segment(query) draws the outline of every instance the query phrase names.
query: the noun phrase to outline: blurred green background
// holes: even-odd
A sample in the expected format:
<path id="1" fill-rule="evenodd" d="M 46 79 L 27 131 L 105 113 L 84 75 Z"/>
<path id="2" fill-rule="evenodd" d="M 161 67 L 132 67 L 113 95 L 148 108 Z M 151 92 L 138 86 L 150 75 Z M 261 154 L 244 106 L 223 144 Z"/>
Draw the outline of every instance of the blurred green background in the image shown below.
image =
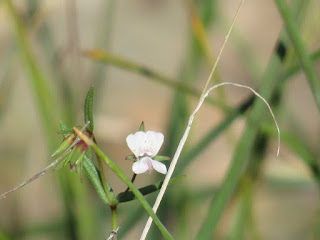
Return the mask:
<path id="1" fill-rule="evenodd" d="M 165 136 L 165 145 L 159 153 L 172 157 L 194 108 L 237 9 L 238 1 L 199 0 L 195 1 L 142 0 L 68 1 L 28 0 L 15 1 L 1 0 L 0 5 L 0 164 L 0 194 L 42 170 L 50 161 L 50 153 L 60 145 L 59 120 L 63 120 L 71 126 L 83 125 L 83 106 L 85 95 L 91 85 L 95 86 L 95 135 L 101 148 L 131 178 L 131 162 L 123 160 L 130 152 L 125 141 L 127 135 L 138 130 L 141 121 L 145 122 L 146 130 L 162 131 Z M 320 239 L 319 190 L 320 186 L 319 113 L 315 99 L 319 98 L 319 85 L 320 2 L 316 0 L 291 0 L 286 10 L 290 11 L 296 31 L 304 49 L 293 44 L 283 24 L 284 14 L 279 11 L 279 0 L 273 1 L 245 1 L 212 83 L 223 81 L 245 84 L 256 89 L 270 102 L 282 131 L 280 156 L 276 158 L 277 140 L 276 130 L 267 108 L 257 100 L 252 104 L 250 91 L 228 86 L 212 93 L 196 117 L 192 130 L 177 167 L 177 175 L 186 175 L 183 180 L 170 187 L 157 214 L 175 239 L 264 239 L 281 240 Z M 80 183 L 78 174 L 65 169 L 48 174 L 31 184 L 0 201 L 0 239 L 106 239 L 111 229 L 110 209 L 104 205 L 87 179 Z M 138 239 L 148 216 L 137 200 L 118 206 L 119 239 Z M 137 177 L 135 185 L 141 187 L 161 180 L 164 176 L 154 172 Z M 127 188 L 111 170 L 106 168 L 106 175 L 117 194 Z M 308 59 L 313 61 L 313 69 L 301 70 L 298 58 L 305 59 L 303 53 L 307 53 Z M 161 233 L 154 225 L 147 239 L 162 239 Z M 151 205 L 156 197 L 154 193 L 147 197 Z M 311 82 L 315 73 L 317 82 Z"/>

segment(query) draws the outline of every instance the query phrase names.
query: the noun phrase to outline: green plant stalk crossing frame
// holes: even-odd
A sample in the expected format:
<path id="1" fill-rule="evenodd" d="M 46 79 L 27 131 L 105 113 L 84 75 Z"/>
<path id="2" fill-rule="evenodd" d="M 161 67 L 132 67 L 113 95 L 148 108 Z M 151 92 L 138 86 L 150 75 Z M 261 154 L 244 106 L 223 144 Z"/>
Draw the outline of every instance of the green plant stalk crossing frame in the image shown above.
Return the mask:
<path id="1" fill-rule="evenodd" d="M 112 55 L 107 52 L 100 50 L 89 50 L 85 52 L 85 56 L 99 62 L 104 63 L 110 64 L 120 68 L 149 78 L 157 82 L 169 87 L 191 95 L 195 97 L 200 98 L 201 92 L 194 88 L 184 83 L 176 81 L 167 77 L 144 66 L 139 65 L 133 62 L 114 55 Z M 229 109 L 224 104 L 216 100 L 210 99 L 212 98 L 207 98 L 206 101 L 223 109 L 227 111 Z"/>
<path id="2" fill-rule="evenodd" d="M 29 80 L 34 92 L 36 103 L 40 112 L 40 116 L 46 133 L 46 137 L 50 150 L 51 151 L 55 143 L 56 137 L 56 133 L 54 127 L 56 124 L 56 114 L 53 108 L 56 104 L 53 104 L 55 97 L 53 94 L 54 91 L 50 90 L 50 86 L 49 86 L 36 61 L 30 49 L 26 36 L 26 32 L 14 6 L 13 5 L 11 0 L 5 0 L 6 5 L 10 16 L 12 20 L 12 22 L 16 36 L 17 42 L 19 46 L 21 57 L 25 64 L 27 70 L 30 75 Z"/>
<path id="3" fill-rule="evenodd" d="M 296 26 L 290 9 L 284 0 L 275 0 L 276 4 L 285 24 L 285 28 L 289 36 L 292 41 L 293 45 L 302 67 L 303 68 L 311 89 L 316 104 L 320 112 L 320 83 L 318 79 L 315 71 L 312 65 L 312 61 L 308 54 L 307 50 L 303 42 Z"/>

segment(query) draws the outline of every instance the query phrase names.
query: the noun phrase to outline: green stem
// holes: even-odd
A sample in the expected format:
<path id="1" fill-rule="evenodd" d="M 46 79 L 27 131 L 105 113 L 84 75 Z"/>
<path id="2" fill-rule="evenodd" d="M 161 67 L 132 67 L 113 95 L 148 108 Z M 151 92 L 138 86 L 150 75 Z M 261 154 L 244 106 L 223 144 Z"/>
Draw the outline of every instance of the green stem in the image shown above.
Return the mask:
<path id="1" fill-rule="evenodd" d="M 313 67 L 311 59 L 308 54 L 307 50 L 301 38 L 301 35 L 298 30 L 295 24 L 293 16 L 285 0 L 274 0 L 282 17 L 287 31 L 300 62 L 301 65 L 304 70 L 306 76 L 313 94 L 314 99 L 320 112 L 320 83 L 318 79 L 315 71 Z"/>
<path id="2" fill-rule="evenodd" d="M 112 230 L 116 231 L 117 227 L 117 205 L 113 206 L 110 206 L 111 211 L 112 215 Z"/>
<path id="3" fill-rule="evenodd" d="M 252 181 L 250 177 L 244 177 L 242 181 L 241 186 L 240 194 L 237 212 L 235 214 L 235 220 L 234 224 L 231 229 L 230 233 L 228 235 L 227 240 L 240 240 L 245 239 L 246 232 L 251 229 L 245 228 L 248 226 L 251 209 L 252 205 L 251 206 L 252 196 Z"/>
<path id="4" fill-rule="evenodd" d="M 144 66 L 139 65 L 131 61 L 129 61 L 118 56 L 112 55 L 107 52 L 100 50 L 89 50 L 85 52 L 86 56 L 94 60 L 104 63 L 110 64 L 125 70 L 138 74 L 142 75 L 162 84 L 190 95 L 200 98 L 201 92 L 187 84 L 171 79 Z M 229 109 L 225 104 L 219 101 L 214 100 L 208 97 L 205 101 L 217 106 L 226 111 Z"/>
<path id="5" fill-rule="evenodd" d="M 291 67 L 286 71 L 279 77 L 279 81 L 281 81 L 281 84 L 284 84 L 291 78 L 296 74 L 301 71 L 301 66 L 298 64 Z M 312 62 L 315 62 L 319 60 L 320 58 L 320 49 L 319 49 L 310 54 L 310 59 L 311 57 Z"/>
<path id="6" fill-rule="evenodd" d="M 53 108 L 58 104 L 54 101 L 55 97 L 53 94 L 52 86 L 49 86 L 47 80 L 44 76 L 37 63 L 32 52 L 29 44 L 27 38 L 27 34 L 23 25 L 22 21 L 18 15 L 17 11 L 13 5 L 11 0 L 5 0 L 4 2 L 7 7 L 9 15 L 11 19 L 16 36 L 16 39 L 19 46 L 21 57 L 23 59 L 25 67 L 27 70 L 30 76 L 29 78 L 30 84 L 33 89 L 36 104 L 38 104 L 40 115 L 49 147 L 50 151 L 51 151 L 55 143 L 56 138 L 57 134 L 56 134 L 55 130 L 57 115 Z"/>

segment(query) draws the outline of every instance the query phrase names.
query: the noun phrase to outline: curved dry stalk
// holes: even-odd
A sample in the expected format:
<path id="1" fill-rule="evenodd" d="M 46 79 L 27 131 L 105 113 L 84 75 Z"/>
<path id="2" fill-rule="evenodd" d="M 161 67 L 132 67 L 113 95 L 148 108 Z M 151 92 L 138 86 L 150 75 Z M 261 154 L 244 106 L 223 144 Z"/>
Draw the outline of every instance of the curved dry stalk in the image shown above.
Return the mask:
<path id="1" fill-rule="evenodd" d="M 41 171 L 36 174 L 32 177 L 30 178 L 18 185 L 6 192 L 0 195 L 0 200 L 6 198 L 7 195 L 29 184 L 35 180 L 46 174 L 47 171 L 52 168 L 60 162 L 72 149 L 81 139 L 78 137 L 77 137 L 67 150 L 59 157 L 54 161 L 46 167 Z M 82 132 L 86 129 L 90 122 L 89 120 L 81 130 Z"/>

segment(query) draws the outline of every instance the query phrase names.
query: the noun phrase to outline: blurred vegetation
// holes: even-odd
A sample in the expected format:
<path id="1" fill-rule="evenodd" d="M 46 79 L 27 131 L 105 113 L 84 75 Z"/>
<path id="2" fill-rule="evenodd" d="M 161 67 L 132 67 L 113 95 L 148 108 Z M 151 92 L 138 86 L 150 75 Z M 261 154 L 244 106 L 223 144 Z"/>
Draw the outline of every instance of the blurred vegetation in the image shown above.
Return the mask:
<path id="1" fill-rule="evenodd" d="M 276 0 L 266 3 L 261 0 L 255 4 L 248 1 L 244 4 L 225 53 L 230 62 L 222 59 L 211 83 L 239 81 L 255 88 L 270 104 L 280 124 L 282 151 L 277 159 L 274 146 L 277 132 L 264 104 L 253 95 L 222 88 L 207 98 L 204 108 L 206 113 L 196 121 L 159 210 L 155 216 L 150 210 L 164 177 L 154 174 L 139 178 L 133 186 L 129 181 L 131 163 L 123 160 L 128 150 L 124 140 L 144 119 L 147 131 L 160 123 L 165 136 L 165 145 L 160 155 L 173 156 L 185 129 L 196 100 L 200 97 L 204 82 L 212 66 L 236 8 L 236 2 L 210 0 L 196 1 L 133 1 L 127 4 L 112 0 L 90 3 L 72 0 L 57 4 L 48 1 L 30 0 L 20 1 L 2 0 L 0 4 L 1 33 L 0 38 L 0 118 L 2 129 L 1 146 L 0 193 L 4 192 L 39 171 L 50 162 L 50 155 L 61 143 L 61 134 L 65 139 L 68 127 L 78 126 L 90 120 L 88 131 L 90 137 L 94 128 L 93 151 L 88 150 L 83 160 L 83 182 L 76 173 L 60 168 L 38 180 L 41 191 L 30 185 L 0 201 L 0 240 L 13 239 L 107 239 L 111 230 L 119 226 L 118 239 L 135 239 L 139 237 L 148 215 L 152 215 L 155 221 L 149 234 L 148 239 L 210 239 L 320 239 L 319 192 L 320 183 L 319 120 L 320 100 L 319 63 L 320 53 L 319 2 L 315 0 L 292 0 L 289 5 L 285 0 Z M 184 29 L 184 33 L 176 33 L 179 40 L 174 47 L 183 49 L 181 57 L 166 55 L 163 65 L 150 61 L 151 57 L 143 51 L 149 41 L 162 42 L 161 33 L 172 34 L 171 30 Z M 277 30 L 281 29 L 276 38 L 268 38 L 270 47 L 258 46 L 268 53 L 261 57 L 252 43 L 258 34 L 266 34 L 264 28 Z M 270 19 L 269 26 L 259 25 L 259 29 L 248 30 L 251 35 L 246 35 L 240 28 L 250 28 L 251 21 L 258 21 L 264 11 L 259 6 L 269 7 L 279 20 Z M 118 27 L 123 18 L 126 25 L 130 20 L 139 33 L 140 24 L 149 30 L 148 38 L 141 36 L 142 42 L 131 42 L 130 33 Z M 149 19 L 163 22 L 162 29 L 138 21 Z M 177 28 L 169 28 L 167 19 L 181 18 Z M 98 122 L 102 115 L 109 119 L 115 118 L 114 125 Z M 120 33 L 122 41 L 114 43 L 113 36 Z M 211 150 L 214 146 L 221 146 L 222 137 L 224 142 L 218 153 Z M 175 63 L 174 74 L 164 68 Z M 131 44 L 132 51 L 120 51 L 127 44 Z M 219 117 L 213 125 L 211 110 Z M 214 176 L 218 171 L 223 173 L 220 179 Z M 119 71 L 126 80 L 117 79 Z M 226 159 L 230 159 L 227 168 L 223 168 Z M 165 50 L 167 46 L 158 46 L 160 52 Z M 138 15 L 143 15 L 142 19 L 131 19 Z M 161 105 L 166 111 L 156 109 Z M 134 113 L 140 118 L 137 123 Z M 245 16 L 247 11 L 254 15 Z M 136 79 L 144 79 L 143 84 Z"/>

